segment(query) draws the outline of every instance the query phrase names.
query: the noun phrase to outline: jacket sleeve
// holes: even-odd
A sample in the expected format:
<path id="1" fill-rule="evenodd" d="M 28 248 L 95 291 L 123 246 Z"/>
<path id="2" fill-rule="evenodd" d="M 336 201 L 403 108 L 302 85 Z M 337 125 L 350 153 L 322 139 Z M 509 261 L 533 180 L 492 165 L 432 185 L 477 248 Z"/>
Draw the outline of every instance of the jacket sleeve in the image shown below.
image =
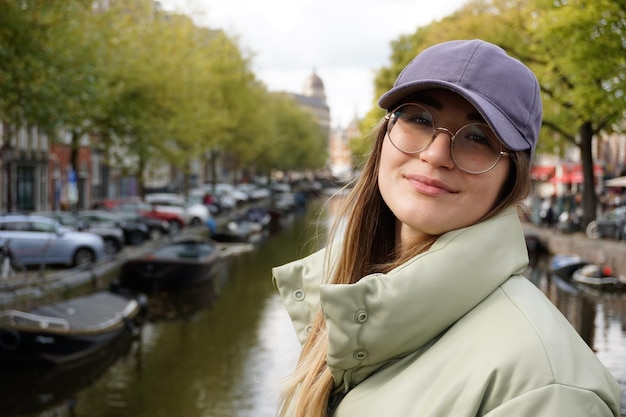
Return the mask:
<path id="1" fill-rule="evenodd" d="M 594 392 L 576 387 L 554 384 L 531 391 L 504 403 L 483 416 L 488 417 L 607 417 L 620 417 L 620 404 L 608 404 Z"/>

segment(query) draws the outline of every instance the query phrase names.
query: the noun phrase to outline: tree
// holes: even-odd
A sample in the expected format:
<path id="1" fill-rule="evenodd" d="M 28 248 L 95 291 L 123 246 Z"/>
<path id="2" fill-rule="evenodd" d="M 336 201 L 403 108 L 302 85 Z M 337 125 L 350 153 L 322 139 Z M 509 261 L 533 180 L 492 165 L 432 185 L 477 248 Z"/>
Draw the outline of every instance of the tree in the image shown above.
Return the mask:
<path id="1" fill-rule="evenodd" d="M 533 38 L 537 47 L 537 57 L 531 61 L 541 83 L 544 102 L 544 127 L 557 137 L 578 147 L 581 155 L 584 180 L 583 192 L 584 226 L 595 219 L 597 202 L 594 183 L 592 140 L 599 132 L 619 129 L 626 107 L 624 93 L 626 89 L 625 69 L 626 63 L 626 11 L 624 3 L 606 0 L 591 1 L 587 0 L 570 0 L 566 1 L 539 1 L 536 25 L 533 29 Z"/>
<path id="2" fill-rule="evenodd" d="M 31 124 L 45 129 L 52 139 L 62 128 L 71 135 L 72 162 L 76 170 L 80 140 L 88 136 L 93 146 L 104 152 L 106 165 L 117 165 L 127 174 L 138 179 L 139 193 L 143 194 L 146 172 L 152 165 L 173 167 L 188 179 L 192 164 L 210 154 L 226 156 L 238 167 L 257 168 L 269 171 L 275 165 L 296 168 L 298 163 L 315 168 L 325 161 L 326 137 L 312 120 L 312 116 L 301 111 L 294 102 L 287 105 L 268 92 L 252 71 L 250 53 L 243 53 L 236 40 L 220 30 L 196 26 L 189 17 L 160 11 L 151 0 L 93 2 L 89 0 L 71 0 L 60 2 L 37 0 L 0 0 L 0 119 L 17 126 Z"/>
<path id="3" fill-rule="evenodd" d="M 81 70 L 74 67 L 67 57 L 74 52 L 65 44 L 72 38 L 65 36 L 70 32 L 89 2 L 84 0 L 77 0 L 62 2 L 49 2 L 41 0 L 0 0 L 0 78 L 0 119 L 16 126 L 31 124 L 44 128 L 50 128 L 56 125 L 58 113 L 70 94 L 64 88 L 63 81 L 69 72 L 75 73 Z"/>
<path id="4" fill-rule="evenodd" d="M 100 104 L 104 98 L 100 74 L 100 64 L 97 59 L 98 38 L 84 26 L 89 20 L 92 2 L 85 0 L 73 0 L 61 2 L 2 0 L 0 4 L 0 109 L 0 118 L 9 127 L 35 126 L 46 131 L 53 140 L 60 126 L 68 129 L 72 137 L 72 164 L 77 170 L 78 140 L 88 129 L 89 123 L 100 110 Z"/>
<path id="5" fill-rule="evenodd" d="M 327 136 L 316 122 L 312 114 L 300 107 L 293 97 L 276 95 L 275 108 L 273 113 L 276 136 L 274 140 L 275 150 L 274 158 L 271 162 L 274 168 L 286 171 L 304 169 L 316 169 L 325 165 L 327 158 Z"/>

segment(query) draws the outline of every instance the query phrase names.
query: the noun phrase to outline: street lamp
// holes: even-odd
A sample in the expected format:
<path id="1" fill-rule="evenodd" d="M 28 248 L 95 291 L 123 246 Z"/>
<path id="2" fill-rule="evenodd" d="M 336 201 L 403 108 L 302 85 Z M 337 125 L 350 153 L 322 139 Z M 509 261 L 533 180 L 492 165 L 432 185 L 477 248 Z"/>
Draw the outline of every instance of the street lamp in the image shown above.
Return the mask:
<path id="1" fill-rule="evenodd" d="M 2 162 L 2 166 L 5 168 L 6 188 L 6 200 L 7 204 L 6 211 L 9 212 L 12 210 L 12 190 L 11 167 L 11 163 L 14 157 L 13 149 L 7 141 L 0 148 L 0 161 Z"/>

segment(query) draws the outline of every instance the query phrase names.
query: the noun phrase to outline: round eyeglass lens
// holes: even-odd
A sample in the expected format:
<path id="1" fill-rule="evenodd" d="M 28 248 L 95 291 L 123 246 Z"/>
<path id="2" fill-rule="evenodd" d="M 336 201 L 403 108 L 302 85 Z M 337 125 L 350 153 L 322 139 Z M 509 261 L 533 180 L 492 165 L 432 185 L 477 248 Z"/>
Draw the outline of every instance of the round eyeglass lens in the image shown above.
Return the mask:
<path id="1" fill-rule="evenodd" d="M 406 153 L 416 153 L 422 151 L 429 145 L 433 138 L 434 132 L 434 122 L 431 113 L 423 107 L 416 104 L 404 104 L 392 112 L 387 127 L 387 132 L 392 144 L 399 150 Z"/>
<path id="2" fill-rule="evenodd" d="M 477 123 L 464 126 L 456 133 L 451 143 L 452 155 L 455 164 L 461 169 L 469 173 L 482 173 L 491 169 L 496 165 L 500 158 L 502 153 L 502 147 L 494 132 L 485 124 L 479 124 Z"/>

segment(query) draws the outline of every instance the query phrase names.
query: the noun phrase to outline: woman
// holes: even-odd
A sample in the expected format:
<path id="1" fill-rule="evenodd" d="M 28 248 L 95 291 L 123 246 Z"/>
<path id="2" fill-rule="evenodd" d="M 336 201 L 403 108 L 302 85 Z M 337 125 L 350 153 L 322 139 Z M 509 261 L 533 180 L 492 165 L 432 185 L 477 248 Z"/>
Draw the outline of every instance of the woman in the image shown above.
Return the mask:
<path id="1" fill-rule="evenodd" d="M 619 416 L 620 386 L 561 314 L 533 284 L 521 276 L 529 262 L 517 206 L 529 192 L 529 168 L 541 125 L 541 106 L 538 82 L 531 70 L 496 46 L 479 40 L 446 42 L 423 51 L 401 73 L 392 88 L 379 99 L 379 105 L 388 111 L 379 128 L 368 161 L 347 200 L 343 214 L 348 222 L 340 243 L 308 257 L 274 269 L 274 280 L 304 348 L 284 394 L 281 415 L 291 417 L 529 416 Z"/>

